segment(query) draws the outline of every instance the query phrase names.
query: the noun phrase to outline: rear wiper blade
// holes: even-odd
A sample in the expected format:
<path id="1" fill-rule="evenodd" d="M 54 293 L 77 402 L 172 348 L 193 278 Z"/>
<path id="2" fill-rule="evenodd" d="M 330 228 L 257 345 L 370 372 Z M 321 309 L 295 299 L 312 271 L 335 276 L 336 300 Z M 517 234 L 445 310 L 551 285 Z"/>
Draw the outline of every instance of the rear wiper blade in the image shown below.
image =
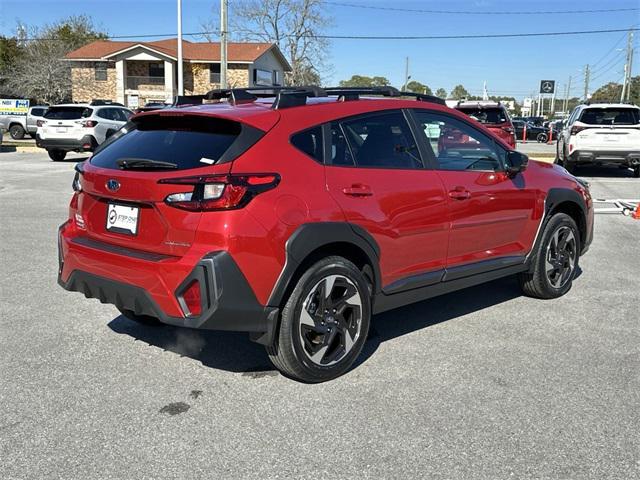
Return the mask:
<path id="1" fill-rule="evenodd" d="M 174 163 L 156 160 L 139 158 L 121 158 L 116 162 L 118 166 L 122 169 L 152 169 L 156 168 L 165 169 L 173 169 L 177 168 L 177 164 Z"/>

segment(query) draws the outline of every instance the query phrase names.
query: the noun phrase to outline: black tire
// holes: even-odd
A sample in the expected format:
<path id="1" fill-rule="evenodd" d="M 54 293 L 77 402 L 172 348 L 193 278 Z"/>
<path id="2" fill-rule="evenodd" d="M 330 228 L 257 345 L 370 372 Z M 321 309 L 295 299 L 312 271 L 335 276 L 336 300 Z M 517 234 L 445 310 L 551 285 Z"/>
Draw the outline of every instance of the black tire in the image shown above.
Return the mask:
<path id="1" fill-rule="evenodd" d="M 575 162 L 565 161 L 563 166 L 567 171 L 573 175 L 575 175 L 577 171 L 577 166 Z"/>
<path id="2" fill-rule="evenodd" d="M 360 354 L 368 334 L 371 312 L 370 286 L 362 272 L 351 262 L 342 257 L 332 256 L 323 259 L 311 266 L 302 276 L 291 293 L 281 314 L 281 320 L 274 345 L 266 347 L 269 358 L 277 369 L 290 378 L 309 383 L 318 383 L 333 379 L 345 373 Z M 303 321 L 302 308 L 305 308 L 307 322 Z M 330 289 L 328 297 L 322 294 L 328 286 Z M 356 294 L 360 296 L 352 303 L 348 303 Z M 342 314 L 330 307 L 335 305 Z M 359 298 L 360 306 L 356 306 Z M 351 336 L 351 330 L 356 337 Z"/>
<path id="3" fill-rule="evenodd" d="M 524 294 L 531 297 L 543 299 L 550 299 L 560 297 L 569 291 L 578 269 L 580 249 L 581 248 L 579 232 L 576 223 L 568 214 L 559 213 L 552 216 L 544 228 L 540 242 L 535 251 L 532 259 L 533 271 L 519 274 L 519 281 Z M 570 231 L 573 238 L 571 249 L 573 253 L 573 264 L 565 279 L 562 274 L 552 275 L 547 272 L 554 270 L 556 263 L 553 253 L 553 247 L 554 237 L 557 231 L 561 242 L 563 233 Z M 571 259 L 557 259 L 557 264 L 567 264 Z M 566 242 L 566 246 L 570 247 L 570 242 Z M 558 280 L 554 286 L 554 279 Z"/>
<path id="4" fill-rule="evenodd" d="M 25 130 L 22 126 L 18 124 L 13 124 L 15 125 L 10 126 L 9 131 L 11 138 L 15 140 L 19 140 L 23 139 L 25 134 Z"/>
<path id="5" fill-rule="evenodd" d="M 536 137 L 537 142 L 540 143 L 546 143 L 548 139 L 548 137 L 546 133 L 539 133 Z"/>
<path id="6" fill-rule="evenodd" d="M 560 149 L 561 148 L 560 143 L 560 142 L 559 138 L 556 142 L 556 156 L 553 162 L 559 165 L 563 165 L 563 154 Z"/>
<path id="7" fill-rule="evenodd" d="M 151 326 L 161 326 L 166 325 L 158 319 L 154 317 L 145 315 L 136 315 L 133 311 L 125 309 L 118 309 L 123 316 L 132 321 L 141 324 Z"/>
<path id="8" fill-rule="evenodd" d="M 640 165 L 637 165 L 633 167 L 633 177 L 636 178 L 640 178 Z"/>
<path id="9" fill-rule="evenodd" d="M 52 149 L 47 151 L 49 156 L 52 161 L 60 161 L 64 160 L 66 156 L 66 152 L 62 150 L 60 150 Z"/>
<path id="10" fill-rule="evenodd" d="M 36 139 L 36 133 L 29 133 L 29 135 L 32 139 Z"/>

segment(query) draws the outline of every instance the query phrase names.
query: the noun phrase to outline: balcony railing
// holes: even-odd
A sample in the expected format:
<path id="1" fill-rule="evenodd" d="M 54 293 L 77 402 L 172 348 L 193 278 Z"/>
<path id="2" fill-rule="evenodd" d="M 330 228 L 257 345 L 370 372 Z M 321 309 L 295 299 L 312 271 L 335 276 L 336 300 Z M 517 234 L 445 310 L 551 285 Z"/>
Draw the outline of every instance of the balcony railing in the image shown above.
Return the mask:
<path id="1" fill-rule="evenodd" d="M 126 88 L 134 90 L 146 89 L 155 90 L 163 90 L 165 81 L 164 77 L 144 76 L 126 76 Z M 162 88 L 158 89 L 157 86 L 162 86 Z"/>

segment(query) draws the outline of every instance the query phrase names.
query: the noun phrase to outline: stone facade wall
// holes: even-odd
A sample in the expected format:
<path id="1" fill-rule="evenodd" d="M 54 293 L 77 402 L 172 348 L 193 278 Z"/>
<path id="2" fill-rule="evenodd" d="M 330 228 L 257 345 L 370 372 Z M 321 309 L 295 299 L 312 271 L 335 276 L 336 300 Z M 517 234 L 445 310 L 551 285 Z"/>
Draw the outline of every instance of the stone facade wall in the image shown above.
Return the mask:
<path id="1" fill-rule="evenodd" d="M 210 64 L 202 63 L 195 63 L 189 64 L 185 63 L 184 78 L 185 94 L 190 95 L 202 95 L 213 89 L 220 88 L 219 83 L 210 83 Z M 249 87 L 249 79 L 248 66 L 239 64 L 228 64 L 227 77 L 228 83 L 230 87 Z"/>
<path id="2" fill-rule="evenodd" d="M 72 94 L 72 101 L 77 102 L 88 102 L 94 99 L 116 100 L 117 93 L 116 88 L 116 71 L 114 62 L 107 62 L 107 81 L 99 81 L 95 80 L 95 62 L 73 62 L 71 66 Z"/>

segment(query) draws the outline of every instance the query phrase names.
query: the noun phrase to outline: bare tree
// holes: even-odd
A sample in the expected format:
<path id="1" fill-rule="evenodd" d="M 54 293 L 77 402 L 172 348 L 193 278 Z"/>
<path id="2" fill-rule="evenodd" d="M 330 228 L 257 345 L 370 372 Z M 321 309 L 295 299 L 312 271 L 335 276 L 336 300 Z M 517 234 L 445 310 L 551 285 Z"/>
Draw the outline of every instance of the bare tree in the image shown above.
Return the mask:
<path id="1" fill-rule="evenodd" d="M 104 33 L 96 31 L 90 18 L 85 16 L 72 16 L 59 22 L 41 27 L 31 27 L 28 34 L 31 40 L 27 42 L 12 67 L 11 73 L 6 76 L 6 88 L 14 94 L 54 104 L 69 99 L 71 92 L 71 72 L 70 63 L 64 59 L 66 53 L 97 39 L 107 38 Z"/>
<path id="2" fill-rule="evenodd" d="M 285 76 L 287 83 L 293 85 L 319 84 L 321 80 L 321 74 L 327 66 L 326 60 L 329 43 L 321 34 L 331 23 L 331 19 L 326 13 L 322 0 L 240 0 L 232 4 L 233 9 L 229 16 L 231 20 L 231 35 L 239 40 L 275 43 L 290 60 L 292 71 Z M 209 32 L 219 30 L 219 23 L 213 20 L 201 24 L 204 31 Z M 215 37 L 211 33 L 202 35 L 211 42 Z"/>

